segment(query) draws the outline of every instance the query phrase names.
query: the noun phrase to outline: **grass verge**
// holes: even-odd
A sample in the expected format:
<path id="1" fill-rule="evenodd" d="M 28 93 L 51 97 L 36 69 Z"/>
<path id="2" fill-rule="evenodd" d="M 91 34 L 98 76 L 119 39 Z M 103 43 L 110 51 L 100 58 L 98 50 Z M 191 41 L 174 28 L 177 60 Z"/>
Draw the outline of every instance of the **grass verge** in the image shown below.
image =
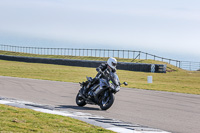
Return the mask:
<path id="1" fill-rule="evenodd" d="M 129 71 L 121 70 L 117 70 L 118 75 L 121 82 L 125 81 L 129 83 L 128 87 L 133 88 L 156 90 L 174 92 L 194 94 L 200 94 L 200 73 L 198 72 L 193 72 L 181 70 L 177 69 L 176 71 L 165 73 L 149 73 Z M 69 82 L 73 82 L 77 83 L 85 80 L 85 77 L 88 76 L 94 77 L 96 75 L 96 71 L 95 68 L 79 67 L 68 66 L 56 65 L 47 64 L 31 63 L 18 62 L 12 61 L 8 61 L 0 60 L 0 75 L 3 76 L 19 77 L 26 78 L 40 79 L 47 80 L 60 81 Z M 147 80 L 147 76 L 153 76 L 153 83 L 148 85 Z"/>
<path id="2" fill-rule="evenodd" d="M 22 133 L 29 132 L 44 132 L 53 133 L 57 132 L 82 133 L 108 133 L 112 133 L 112 131 L 106 130 L 102 128 L 94 126 L 78 120 L 63 116 L 56 115 L 44 113 L 39 112 L 28 109 L 26 109 L 18 108 L 0 104 L 0 132 L 18 132 Z"/>
<path id="3" fill-rule="evenodd" d="M 48 58 L 53 58 L 64 59 L 68 59 L 85 60 L 94 60 L 103 61 L 107 61 L 108 58 L 106 57 L 99 57 L 83 56 L 72 56 L 56 55 L 47 55 L 31 54 L 18 52 L 2 51 L 0 49 L 0 54 L 3 55 L 21 56 L 29 57 L 33 57 Z M 142 63 L 159 64 L 167 64 L 167 70 L 168 72 L 180 70 L 176 67 L 172 65 L 165 62 L 158 61 L 152 60 L 148 59 L 150 60 L 135 59 L 131 59 L 117 58 L 116 56 L 117 61 L 120 62 L 125 62 Z"/>

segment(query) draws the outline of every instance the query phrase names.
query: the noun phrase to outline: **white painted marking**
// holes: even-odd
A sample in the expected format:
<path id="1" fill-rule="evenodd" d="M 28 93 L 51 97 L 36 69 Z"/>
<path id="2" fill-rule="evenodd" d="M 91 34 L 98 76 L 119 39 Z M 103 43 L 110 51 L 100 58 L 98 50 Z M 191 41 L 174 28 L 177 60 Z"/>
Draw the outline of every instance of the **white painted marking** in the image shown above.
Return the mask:
<path id="1" fill-rule="evenodd" d="M 0 100 L 0 104 L 8 104 L 13 102 L 2 100 Z"/>
<path id="2" fill-rule="evenodd" d="M 94 123 L 101 123 L 101 128 L 102 127 L 103 127 L 108 130 L 110 130 L 119 133 L 169 133 L 171 132 L 161 131 L 163 130 L 147 131 L 140 131 L 128 129 L 121 127 L 110 125 L 109 124 L 103 122 L 101 122 L 101 118 L 104 119 L 104 117 L 100 116 L 93 115 L 88 113 L 76 112 L 71 112 L 73 113 L 66 111 L 58 111 L 56 110 L 44 109 L 36 106 L 45 106 L 43 105 L 34 103 L 25 101 L 11 100 L 0 100 L 0 104 L 6 104 L 4 105 L 14 104 L 11 106 L 17 106 L 22 105 L 28 108 L 30 108 L 30 106 L 25 105 L 28 104 L 33 105 L 33 107 L 31 107 L 31 109 L 37 111 L 45 113 L 54 114 L 59 115 L 66 116 L 78 119 L 79 118 L 83 118 L 80 120 L 82 120 L 88 123 L 95 125 Z M 99 118 L 100 121 L 96 121 L 89 118 Z M 109 125 L 109 129 L 104 127 L 107 126 L 108 127 L 108 125 Z M 148 128 L 151 129 L 153 128 Z M 116 119 L 115 121 L 117 121 Z"/>
<path id="3" fill-rule="evenodd" d="M 120 127 L 110 127 L 110 128 L 106 128 L 107 130 L 111 130 L 111 131 L 117 132 L 117 133 L 136 133 L 135 131 L 132 130 L 126 129 L 125 128 L 120 128 Z M 138 132 L 137 133 L 138 133 Z"/>
<path id="4" fill-rule="evenodd" d="M 36 108 L 34 109 L 33 110 L 45 113 L 54 114 L 64 116 L 76 116 L 74 115 L 69 113 L 65 113 L 60 111 L 51 110 L 45 109 Z"/>

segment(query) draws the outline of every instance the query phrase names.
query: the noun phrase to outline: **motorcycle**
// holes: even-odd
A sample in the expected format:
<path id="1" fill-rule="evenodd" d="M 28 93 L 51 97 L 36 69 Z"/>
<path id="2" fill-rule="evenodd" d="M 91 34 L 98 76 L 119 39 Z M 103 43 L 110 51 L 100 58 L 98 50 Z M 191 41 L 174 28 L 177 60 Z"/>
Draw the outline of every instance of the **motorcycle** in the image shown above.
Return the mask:
<path id="1" fill-rule="evenodd" d="M 121 83 L 120 82 L 118 76 L 115 72 L 109 71 L 107 68 L 106 70 L 102 72 L 96 77 L 95 78 L 97 79 L 92 79 L 92 77 L 86 77 L 87 79 L 87 81 L 80 83 L 81 88 L 80 89 L 76 97 L 76 104 L 79 106 L 85 106 L 86 104 L 99 105 L 102 110 L 106 110 L 110 108 L 114 102 L 115 98 L 114 93 L 115 95 L 118 91 L 119 93 Z M 85 91 L 85 87 L 88 87 L 89 85 L 89 88 L 87 92 L 83 93 Z M 128 85 L 126 81 L 122 83 L 126 86 Z M 95 80 L 95 81 L 93 84 L 92 82 Z"/>

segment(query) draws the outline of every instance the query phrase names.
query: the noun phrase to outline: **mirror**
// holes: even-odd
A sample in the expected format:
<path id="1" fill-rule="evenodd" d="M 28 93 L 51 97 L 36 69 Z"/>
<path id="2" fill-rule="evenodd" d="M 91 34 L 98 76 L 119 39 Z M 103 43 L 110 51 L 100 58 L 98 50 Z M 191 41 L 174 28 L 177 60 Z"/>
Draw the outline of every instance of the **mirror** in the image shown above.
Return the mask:
<path id="1" fill-rule="evenodd" d="M 126 86 L 129 84 L 126 82 L 122 83 Z"/>

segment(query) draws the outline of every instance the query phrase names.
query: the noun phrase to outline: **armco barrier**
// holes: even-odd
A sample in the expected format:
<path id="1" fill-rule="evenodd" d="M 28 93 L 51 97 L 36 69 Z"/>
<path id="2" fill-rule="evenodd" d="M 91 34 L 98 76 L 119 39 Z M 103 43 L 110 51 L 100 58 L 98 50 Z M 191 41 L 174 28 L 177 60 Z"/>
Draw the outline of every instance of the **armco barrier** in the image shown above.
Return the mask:
<path id="1" fill-rule="evenodd" d="M 16 56 L 0 55 L 0 59 L 4 60 L 17 61 L 23 62 L 38 63 L 54 64 L 63 65 L 73 66 L 88 67 L 94 67 L 94 68 L 98 67 L 101 63 L 105 63 L 105 61 L 98 61 L 84 60 L 80 60 L 62 59 L 46 58 L 30 57 Z M 137 63 L 119 62 L 118 61 L 117 69 L 124 70 L 134 71 L 147 72 L 164 73 L 166 73 L 166 65 L 160 64 L 153 64 Z"/>

